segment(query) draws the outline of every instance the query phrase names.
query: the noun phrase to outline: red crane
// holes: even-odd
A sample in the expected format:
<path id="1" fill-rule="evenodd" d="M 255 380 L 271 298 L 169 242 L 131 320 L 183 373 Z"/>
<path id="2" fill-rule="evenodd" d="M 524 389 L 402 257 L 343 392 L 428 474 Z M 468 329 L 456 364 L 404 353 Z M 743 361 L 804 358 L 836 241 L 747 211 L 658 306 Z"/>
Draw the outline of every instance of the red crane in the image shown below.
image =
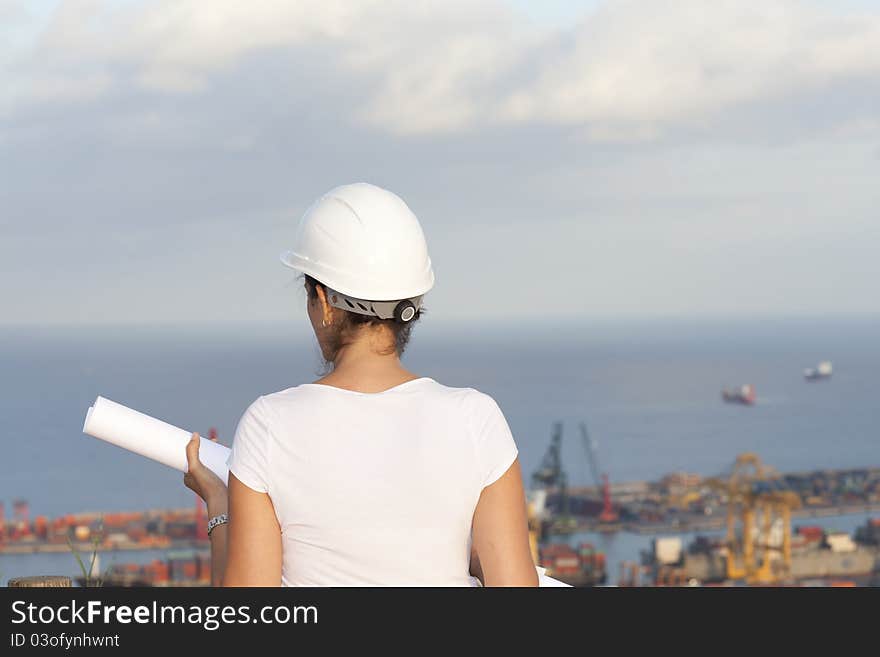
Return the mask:
<path id="1" fill-rule="evenodd" d="M 603 508 L 599 516 L 600 522 L 614 522 L 618 520 L 618 515 L 614 510 L 611 503 L 610 486 L 608 476 L 606 473 L 599 474 L 598 460 L 595 443 L 589 435 L 585 423 L 581 422 L 580 425 L 582 440 L 588 459 L 592 475 L 597 488 L 602 490 Z"/>
<path id="2" fill-rule="evenodd" d="M 603 472 L 602 477 L 603 509 L 599 517 L 601 522 L 615 522 L 618 518 L 618 514 L 613 510 L 611 502 L 609 478 L 607 474 Z"/>

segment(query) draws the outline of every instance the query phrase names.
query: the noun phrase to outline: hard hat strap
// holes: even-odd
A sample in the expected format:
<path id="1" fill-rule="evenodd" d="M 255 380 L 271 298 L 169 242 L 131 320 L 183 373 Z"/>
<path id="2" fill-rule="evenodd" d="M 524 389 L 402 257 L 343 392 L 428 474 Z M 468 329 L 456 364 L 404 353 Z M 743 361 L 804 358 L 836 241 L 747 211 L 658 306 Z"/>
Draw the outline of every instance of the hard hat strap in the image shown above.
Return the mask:
<path id="1" fill-rule="evenodd" d="M 383 301 L 373 301 L 361 299 L 345 295 L 325 286 L 328 301 L 331 306 L 354 313 L 386 319 L 395 319 L 395 310 L 402 301 L 410 301 L 417 312 L 421 306 L 423 295 L 403 300 Z"/>

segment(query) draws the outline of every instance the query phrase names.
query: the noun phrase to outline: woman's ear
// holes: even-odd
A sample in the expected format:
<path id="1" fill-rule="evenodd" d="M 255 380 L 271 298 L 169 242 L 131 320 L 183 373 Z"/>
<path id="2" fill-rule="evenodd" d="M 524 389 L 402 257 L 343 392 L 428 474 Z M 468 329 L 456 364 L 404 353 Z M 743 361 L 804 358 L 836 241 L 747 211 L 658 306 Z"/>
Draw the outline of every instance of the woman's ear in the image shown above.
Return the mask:
<path id="1" fill-rule="evenodd" d="M 326 291 L 323 285 L 316 285 L 316 291 L 319 303 L 321 304 L 322 322 L 323 326 L 329 326 L 332 324 L 333 314 L 332 306 L 330 305 L 326 295 Z"/>

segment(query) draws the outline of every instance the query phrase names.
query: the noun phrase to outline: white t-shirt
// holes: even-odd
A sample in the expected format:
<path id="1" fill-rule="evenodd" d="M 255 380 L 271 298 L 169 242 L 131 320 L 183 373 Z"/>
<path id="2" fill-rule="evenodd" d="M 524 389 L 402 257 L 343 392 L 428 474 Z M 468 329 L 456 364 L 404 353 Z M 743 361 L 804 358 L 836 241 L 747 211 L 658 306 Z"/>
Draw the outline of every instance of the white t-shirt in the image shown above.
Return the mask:
<path id="1" fill-rule="evenodd" d="M 469 571 L 472 518 L 482 490 L 505 474 L 517 456 L 517 448 L 501 409 L 490 396 L 470 388 L 451 388 L 424 376 L 378 393 L 359 393 L 321 384 L 305 384 L 260 397 L 246 411 L 239 422 L 228 464 L 231 472 L 246 486 L 270 496 L 282 533 L 283 553 L 282 584 L 289 586 L 473 586 Z"/>

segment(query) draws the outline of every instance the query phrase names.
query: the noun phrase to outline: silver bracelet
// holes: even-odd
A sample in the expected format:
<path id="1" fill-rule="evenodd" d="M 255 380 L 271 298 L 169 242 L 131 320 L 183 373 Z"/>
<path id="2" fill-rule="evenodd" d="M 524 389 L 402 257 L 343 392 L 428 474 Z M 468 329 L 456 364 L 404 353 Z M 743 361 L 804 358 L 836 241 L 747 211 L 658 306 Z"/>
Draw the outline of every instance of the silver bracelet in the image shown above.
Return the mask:
<path id="1" fill-rule="evenodd" d="M 218 515 L 211 518 L 208 522 L 207 528 L 207 532 L 209 537 L 214 528 L 220 525 L 226 524 L 230 521 L 227 513 L 223 513 Z"/>

